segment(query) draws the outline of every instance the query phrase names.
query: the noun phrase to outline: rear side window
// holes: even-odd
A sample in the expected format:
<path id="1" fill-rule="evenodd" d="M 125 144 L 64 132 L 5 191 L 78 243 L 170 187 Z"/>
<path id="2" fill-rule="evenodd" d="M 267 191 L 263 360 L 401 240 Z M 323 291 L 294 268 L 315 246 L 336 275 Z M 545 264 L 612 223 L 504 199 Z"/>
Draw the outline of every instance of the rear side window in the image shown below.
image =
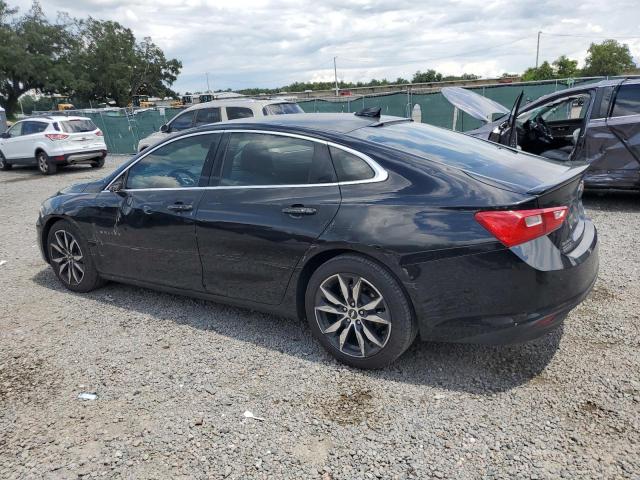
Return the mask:
<path id="1" fill-rule="evenodd" d="M 619 89 L 615 99 L 614 107 L 612 113 L 612 117 L 626 116 L 631 115 L 636 115 L 640 114 L 640 85 L 622 85 Z"/>
<path id="2" fill-rule="evenodd" d="M 42 122 L 28 121 L 23 123 L 22 135 L 27 135 L 39 133 L 43 132 L 47 128 L 47 124 Z"/>
<path id="3" fill-rule="evenodd" d="M 96 125 L 89 119 L 81 119 L 77 120 L 67 120 L 59 122 L 63 132 L 70 133 L 78 133 L 89 132 L 93 131 L 97 129 Z"/>
<path id="4" fill-rule="evenodd" d="M 333 169 L 326 145 L 302 139 L 277 135 L 250 133 L 231 133 L 223 165 L 223 170 L 221 178 L 221 185 L 240 186 L 279 185 L 296 185 L 330 183 L 335 182 L 335 173 Z"/>
<path id="5" fill-rule="evenodd" d="M 209 108 L 201 109 L 197 110 L 197 113 L 195 122 L 195 126 L 198 126 L 212 123 L 216 123 L 221 121 L 221 115 L 220 108 Z"/>
<path id="6" fill-rule="evenodd" d="M 190 111 L 179 115 L 171 122 L 171 131 L 179 131 L 191 128 L 195 111 Z"/>
<path id="7" fill-rule="evenodd" d="M 305 113 L 302 109 L 298 104 L 294 103 L 281 103 L 277 104 L 266 105 L 263 109 L 263 113 L 266 117 L 266 115 L 273 115 L 290 114 Z"/>
<path id="8" fill-rule="evenodd" d="M 334 147 L 330 147 L 330 152 L 337 175 L 338 181 L 342 182 L 366 180 L 374 177 L 375 173 L 366 161 L 359 157 L 344 150 Z"/>
<path id="9" fill-rule="evenodd" d="M 226 107 L 226 111 L 228 120 L 231 120 L 245 118 L 249 118 L 253 117 L 253 113 L 250 108 L 242 107 Z"/>

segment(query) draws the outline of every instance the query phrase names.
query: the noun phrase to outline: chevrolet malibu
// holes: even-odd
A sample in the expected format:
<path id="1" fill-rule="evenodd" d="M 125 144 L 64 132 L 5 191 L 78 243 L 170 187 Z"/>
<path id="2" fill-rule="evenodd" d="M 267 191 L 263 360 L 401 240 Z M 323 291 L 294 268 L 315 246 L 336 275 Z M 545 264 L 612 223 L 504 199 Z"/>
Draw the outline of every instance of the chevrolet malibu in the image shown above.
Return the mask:
<path id="1" fill-rule="evenodd" d="M 340 361 L 359 368 L 382 368 L 398 358 L 419 335 L 422 340 L 491 343 L 521 342 L 538 337 L 555 328 L 590 291 L 598 271 L 597 234 L 581 203 L 585 167 L 572 167 L 458 133 L 367 110 L 354 114 L 297 114 L 215 124 L 182 132 L 140 153 L 104 179 L 67 188 L 43 203 L 37 223 L 41 252 L 63 285 L 74 292 L 87 292 L 110 280 L 306 319 L 319 343 Z"/>

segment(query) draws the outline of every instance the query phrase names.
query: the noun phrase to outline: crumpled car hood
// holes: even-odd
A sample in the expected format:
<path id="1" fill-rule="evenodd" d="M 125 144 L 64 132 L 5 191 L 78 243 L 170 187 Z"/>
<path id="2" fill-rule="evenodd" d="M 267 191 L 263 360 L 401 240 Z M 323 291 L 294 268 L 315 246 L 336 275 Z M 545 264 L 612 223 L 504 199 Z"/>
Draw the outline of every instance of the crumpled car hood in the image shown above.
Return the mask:
<path id="1" fill-rule="evenodd" d="M 508 114 L 509 110 L 502 105 L 488 98 L 482 96 L 472 91 L 459 87 L 444 87 L 441 91 L 445 98 L 456 107 L 473 117 L 486 123 L 491 121 L 493 114 Z"/>

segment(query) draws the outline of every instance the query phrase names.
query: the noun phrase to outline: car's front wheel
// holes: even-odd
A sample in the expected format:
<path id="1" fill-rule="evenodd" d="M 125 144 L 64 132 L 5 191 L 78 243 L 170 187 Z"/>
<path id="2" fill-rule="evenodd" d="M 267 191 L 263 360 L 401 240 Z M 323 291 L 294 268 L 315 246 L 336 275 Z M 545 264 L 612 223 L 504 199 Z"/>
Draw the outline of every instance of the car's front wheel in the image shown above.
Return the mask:
<path id="1" fill-rule="evenodd" d="M 0 170 L 4 171 L 9 170 L 12 168 L 12 164 L 8 163 L 2 152 L 0 152 Z"/>
<path id="2" fill-rule="evenodd" d="M 42 174 L 47 175 L 55 174 L 57 171 L 57 165 L 51 161 L 48 155 L 43 151 L 39 151 L 36 155 L 36 157 L 38 168 Z"/>
<path id="3" fill-rule="evenodd" d="M 50 263 L 56 275 L 66 288 L 78 292 L 88 292 L 98 287 L 102 282 L 96 269 L 87 244 L 78 229 L 68 221 L 62 220 L 57 222 L 50 228 L 47 238 L 47 250 Z"/>
<path id="4" fill-rule="evenodd" d="M 417 326 L 409 300 L 396 279 L 386 268 L 368 258 L 356 255 L 341 255 L 331 259 L 317 269 L 310 278 L 305 297 L 306 315 L 311 329 L 322 345 L 335 357 L 342 362 L 358 368 L 382 368 L 394 361 L 411 345 L 417 335 Z"/>

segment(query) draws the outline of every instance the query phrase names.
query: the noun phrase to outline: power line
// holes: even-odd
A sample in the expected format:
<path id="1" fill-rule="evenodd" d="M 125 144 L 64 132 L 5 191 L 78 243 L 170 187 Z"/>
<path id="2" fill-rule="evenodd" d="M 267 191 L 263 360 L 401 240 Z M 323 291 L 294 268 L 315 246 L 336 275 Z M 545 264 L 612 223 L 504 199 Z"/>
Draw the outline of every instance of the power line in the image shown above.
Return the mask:
<path id="1" fill-rule="evenodd" d="M 596 35 L 590 35 L 568 34 L 560 34 L 556 33 L 540 32 L 544 35 L 549 36 L 564 37 L 587 38 L 593 38 L 616 39 L 632 39 L 640 38 L 640 36 L 636 36 L 632 35 L 628 36 L 618 36 Z"/>

